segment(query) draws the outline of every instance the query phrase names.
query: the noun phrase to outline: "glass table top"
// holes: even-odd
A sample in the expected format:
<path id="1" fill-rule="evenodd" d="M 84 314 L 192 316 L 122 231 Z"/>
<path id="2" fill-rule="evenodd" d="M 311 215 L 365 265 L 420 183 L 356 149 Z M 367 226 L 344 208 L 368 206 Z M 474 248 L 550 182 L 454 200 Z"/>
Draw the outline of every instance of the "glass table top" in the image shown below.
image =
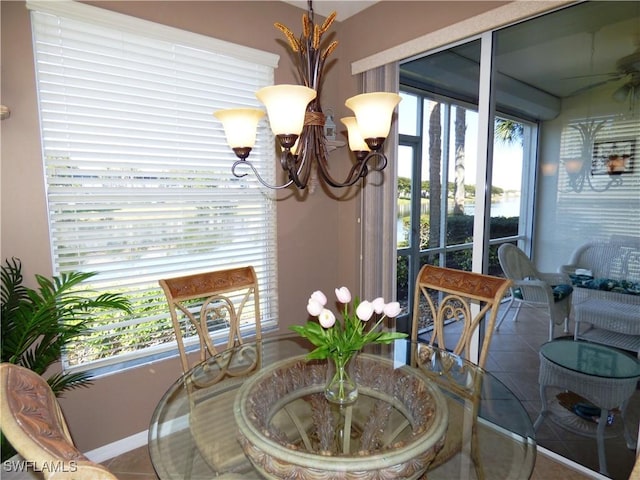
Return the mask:
<path id="1" fill-rule="evenodd" d="M 251 450 L 240 430 L 246 428 L 238 414 L 239 400 L 249 387 L 261 385 L 254 393 L 254 407 L 259 409 L 263 391 L 267 418 L 278 428 L 265 430 L 267 437 L 276 433 L 280 436 L 272 448 L 284 452 L 284 458 L 295 457 L 288 454 L 287 449 L 300 449 L 305 441 L 312 447 L 326 422 L 314 423 L 326 407 L 313 395 L 315 386 L 308 392 L 296 390 L 307 388 L 307 382 L 298 378 L 292 388 L 288 380 L 269 381 L 271 377 L 283 374 L 278 365 L 298 362 L 314 347 L 294 334 L 270 337 L 225 351 L 198 365 L 171 385 L 154 412 L 149 429 L 149 447 L 153 464 L 159 479 L 190 479 L 203 478 L 244 479 L 279 478 L 264 455 Z M 393 438 L 408 411 L 417 412 L 415 403 L 408 402 L 404 383 L 413 376 L 422 380 L 435 397 L 444 399 L 447 407 L 441 407 L 446 423 L 445 442 L 436 442 L 438 451 L 434 458 L 429 458 L 428 479 L 477 478 L 477 468 L 481 469 L 485 478 L 529 478 L 535 462 L 534 430 L 529 416 L 515 395 L 491 374 L 453 354 L 426 345 L 400 340 L 391 345 L 369 345 L 363 353 L 375 362 L 367 370 L 369 377 L 363 385 L 363 393 L 353 406 L 352 430 L 359 435 L 368 430 L 379 430 L 382 438 Z M 344 459 L 336 452 L 312 454 L 310 448 L 303 448 L 303 457 L 311 455 L 311 459 L 319 469 L 342 471 L 338 465 Z M 375 385 L 378 377 L 384 386 L 386 377 L 397 376 L 397 402 L 388 387 Z M 387 375 L 370 375 L 377 363 L 388 369 Z M 389 421 L 377 421 L 376 408 L 388 415 Z M 288 390 L 283 396 L 268 389 L 284 387 Z M 413 434 L 409 431 L 397 437 L 403 442 Z M 404 463 L 413 460 L 404 454 L 408 449 L 400 449 Z M 472 450 L 478 461 L 475 465 L 468 452 Z M 373 451 L 371 460 L 384 456 Z M 385 403 L 394 406 L 390 411 L 383 408 Z M 388 388 L 382 395 L 375 392 L 380 389 Z M 356 445 L 362 440 L 358 437 L 353 437 Z M 357 456 L 351 452 L 346 454 L 349 458 Z"/>
<path id="2" fill-rule="evenodd" d="M 640 362 L 634 357 L 624 352 L 611 347 L 592 343 L 562 339 L 550 341 L 541 346 L 540 353 L 548 360 L 562 367 L 581 373 L 598 377 L 615 378 L 631 378 L 640 376 Z"/>

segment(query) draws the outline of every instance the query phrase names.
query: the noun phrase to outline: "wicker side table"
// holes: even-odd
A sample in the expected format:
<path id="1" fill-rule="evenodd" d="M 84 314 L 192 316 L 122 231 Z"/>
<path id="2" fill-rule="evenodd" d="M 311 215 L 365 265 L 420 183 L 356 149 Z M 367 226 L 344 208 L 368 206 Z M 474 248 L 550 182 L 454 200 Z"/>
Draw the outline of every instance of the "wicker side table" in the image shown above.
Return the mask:
<path id="1" fill-rule="evenodd" d="M 625 414 L 628 401 L 634 392 L 640 376 L 640 363 L 636 358 L 608 346 L 565 340 L 556 340 L 543 344 L 539 352 L 540 362 L 539 380 L 542 409 L 534 424 L 534 430 L 538 428 L 546 417 L 550 417 L 554 422 L 573 433 L 596 437 L 598 450 L 599 470 L 604 475 L 608 476 L 604 444 L 608 413 L 610 409 L 620 408 L 625 440 L 629 449 L 636 449 L 636 444 L 625 422 Z M 562 407 L 553 404 L 547 397 L 547 389 L 552 386 L 561 388 L 575 393 L 583 397 L 601 409 L 600 417 L 597 424 L 580 418 Z"/>
<path id="2" fill-rule="evenodd" d="M 574 340 L 582 339 L 597 343 L 611 346 L 634 352 L 640 357 L 640 305 L 601 299 L 592 298 L 574 306 L 575 318 L 575 325 Z M 586 323 L 587 329 L 583 328 Z"/>

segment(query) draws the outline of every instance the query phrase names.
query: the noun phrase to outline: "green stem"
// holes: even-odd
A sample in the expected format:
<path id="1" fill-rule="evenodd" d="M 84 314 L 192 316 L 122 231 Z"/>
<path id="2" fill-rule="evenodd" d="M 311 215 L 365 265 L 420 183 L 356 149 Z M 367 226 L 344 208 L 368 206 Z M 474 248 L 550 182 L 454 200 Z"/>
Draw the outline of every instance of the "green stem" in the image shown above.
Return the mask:
<path id="1" fill-rule="evenodd" d="M 335 364 L 336 370 L 333 376 L 332 383 L 337 380 L 339 383 L 339 397 L 343 399 L 345 395 L 344 386 L 346 374 L 346 366 L 353 354 L 349 354 L 345 355 L 338 355 L 333 358 Z"/>

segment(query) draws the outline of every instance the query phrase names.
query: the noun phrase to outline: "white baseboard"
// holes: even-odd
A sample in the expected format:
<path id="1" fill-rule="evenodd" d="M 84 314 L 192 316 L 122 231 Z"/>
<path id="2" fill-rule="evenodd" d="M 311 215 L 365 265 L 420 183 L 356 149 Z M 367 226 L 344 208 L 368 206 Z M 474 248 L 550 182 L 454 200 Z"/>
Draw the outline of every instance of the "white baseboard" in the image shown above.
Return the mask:
<path id="1" fill-rule="evenodd" d="M 148 445 L 148 431 L 144 431 L 88 452 L 84 453 L 89 459 L 97 463 L 101 463 L 140 447 Z M 2 465 L 0 472 L 0 478 L 8 480 L 42 480 L 42 474 L 34 471 L 33 469 L 28 469 L 23 465 L 20 467 L 12 467 L 12 463 L 16 465 L 23 462 L 22 458 L 17 454 Z"/>
<path id="2" fill-rule="evenodd" d="M 583 474 L 587 477 L 596 480 L 610 480 L 609 478 L 582 465 L 558 454 L 539 445 L 537 445 L 537 450 L 538 454 L 546 456 L 556 462 L 566 466 L 573 470 Z"/>
<path id="3" fill-rule="evenodd" d="M 111 443 L 85 453 L 86 456 L 91 460 L 97 463 L 101 463 L 130 451 L 148 444 L 148 430 L 133 435 Z"/>

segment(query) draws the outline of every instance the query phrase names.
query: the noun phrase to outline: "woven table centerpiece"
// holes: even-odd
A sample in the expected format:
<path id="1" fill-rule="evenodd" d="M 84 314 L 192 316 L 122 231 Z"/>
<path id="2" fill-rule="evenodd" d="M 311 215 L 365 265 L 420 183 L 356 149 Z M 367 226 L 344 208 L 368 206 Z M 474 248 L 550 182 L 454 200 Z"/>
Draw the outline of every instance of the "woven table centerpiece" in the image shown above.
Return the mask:
<path id="1" fill-rule="evenodd" d="M 312 480 L 323 480 L 332 478 L 365 480 L 379 478 L 417 479 L 424 473 L 444 443 L 448 420 L 447 404 L 442 393 L 417 371 L 405 366 L 395 369 L 392 361 L 361 353 L 355 358 L 354 373 L 360 394 L 353 405 L 341 406 L 328 402 L 324 394 L 327 370 L 327 361 L 306 361 L 304 355 L 276 363 L 247 380 L 240 389 L 235 401 L 234 412 L 239 429 L 239 440 L 245 453 L 257 470 L 267 479 L 302 478 Z"/>

